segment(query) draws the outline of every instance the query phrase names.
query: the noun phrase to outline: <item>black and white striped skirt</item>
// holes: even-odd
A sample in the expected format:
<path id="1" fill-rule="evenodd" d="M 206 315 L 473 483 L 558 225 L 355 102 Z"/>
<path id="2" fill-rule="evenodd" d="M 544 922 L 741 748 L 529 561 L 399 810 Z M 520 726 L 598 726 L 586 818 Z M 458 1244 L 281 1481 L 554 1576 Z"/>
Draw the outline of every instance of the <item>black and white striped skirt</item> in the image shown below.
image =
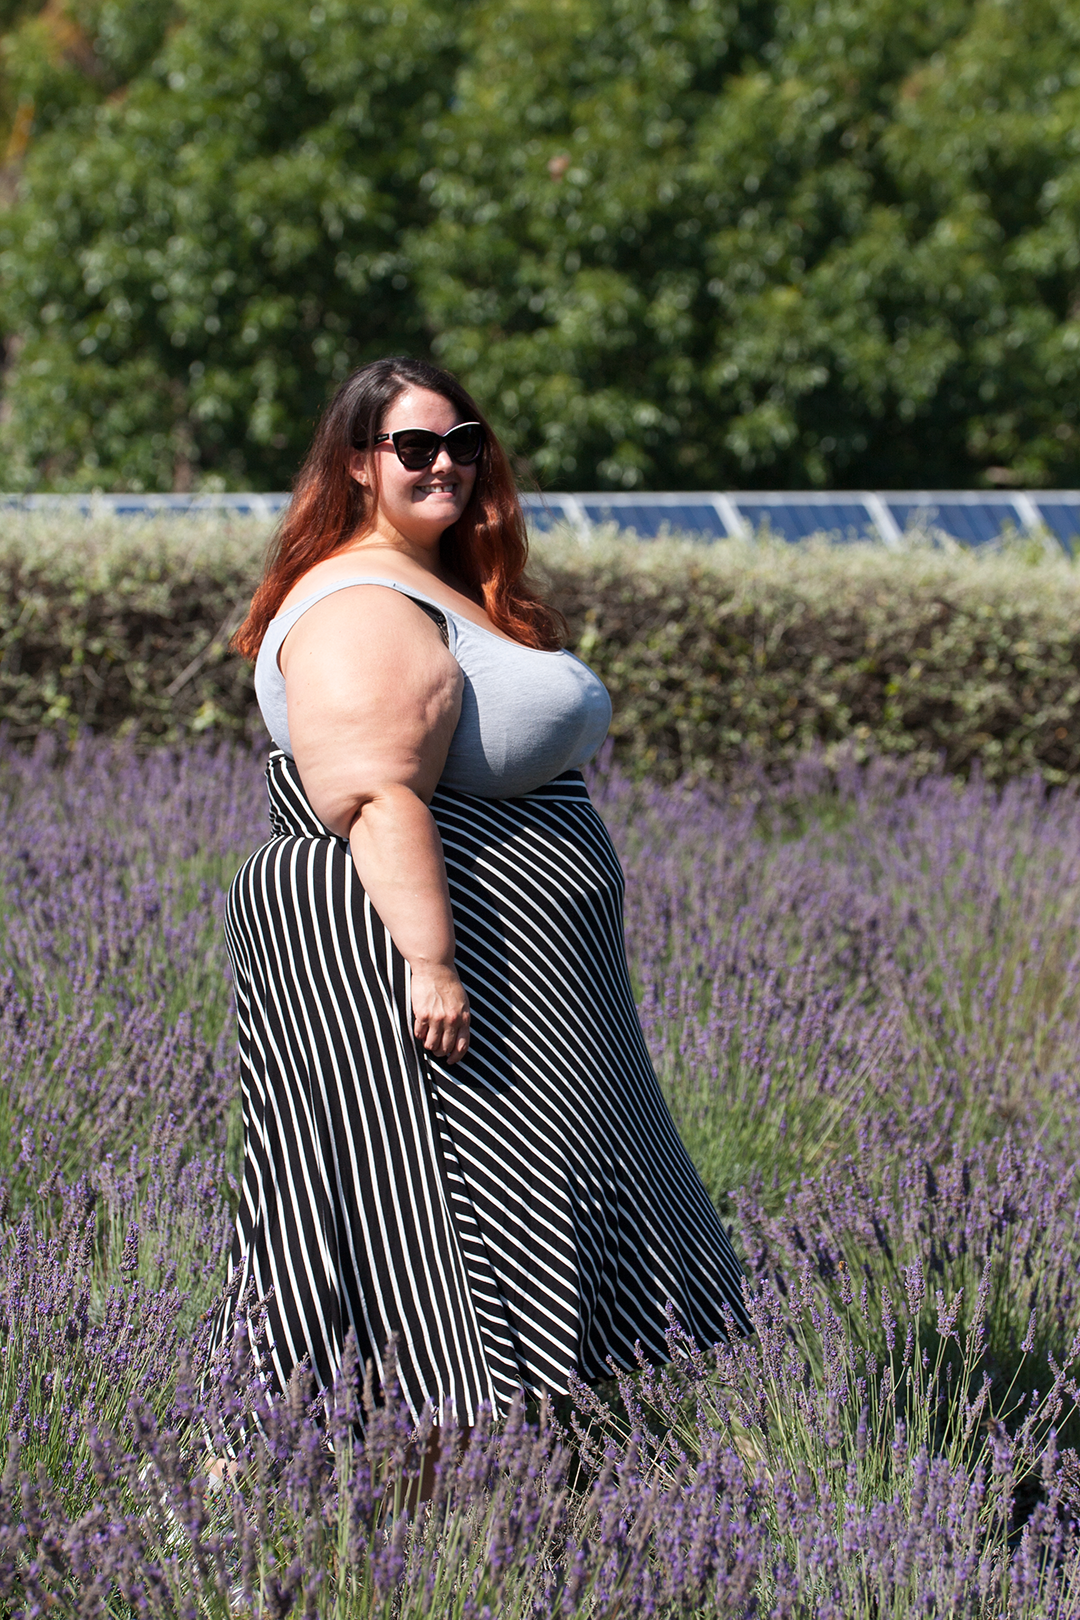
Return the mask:
<path id="1" fill-rule="evenodd" d="M 416 1415 L 429 1401 L 439 1417 L 474 1422 L 481 1402 L 503 1414 L 516 1392 L 562 1391 L 572 1370 L 589 1381 L 634 1364 L 637 1343 L 651 1360 L 664 1361 L 668 1301 L 684 1329 L 704 1346 L 724 1337 L 723 1306 L 747 1332 L 739 1262 L 669 1117 L 642 1038 L 625 963 L 620 862 L 578 771 L 569 772 L 526 797 L 492 801 L 439 788 L 431 806 L 444 846 L 457 940 L 457 964 L 472 1005 L 471 1051 L 452 1069 L 427 1056 L 412 1037 L 409 970 L 362 890 L 346 841 L 327 832 L 306 799 L 294 761 L 275 750 L 267 769 L 273 836 L 237 873 L 227 902 L 226 935 L 235 973 L 246 1156 L 227 1290 L 214 1338 L 228 1334 L 237 1298 L 270 1296 L 261 1347 L 278 1388 L 303 1361 L 325 1387 L 340 1364 L 347 1331 L 382 1375 L 384 1348 L 394 1339 L 403 1394 Z"/>

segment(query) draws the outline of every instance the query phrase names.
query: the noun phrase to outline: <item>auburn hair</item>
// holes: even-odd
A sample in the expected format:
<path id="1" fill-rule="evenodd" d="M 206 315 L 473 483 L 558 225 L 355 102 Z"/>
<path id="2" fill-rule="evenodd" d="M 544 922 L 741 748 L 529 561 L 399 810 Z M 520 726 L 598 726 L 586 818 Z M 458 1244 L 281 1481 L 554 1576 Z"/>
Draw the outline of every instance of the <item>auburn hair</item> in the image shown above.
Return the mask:
<path id="1" fill-rule="evenodd" d="M 377 509 L 377 486 L 370 492 L 350 475 L 349 462 L 356 445 L 372 444 L 392 403 L 410 386 L 430 390 L 453 403 L 462 420 L 480 421 L 484 428 L 484 441 L 473 489 L 462 515 L 441 537 L 441 561 L 467 585 L 481 591 L 485 611 L 496 628 L 525 645 L 550 651 L 561 645 L 566 625 L 559 614 L 543 602 L 525 575 L 529 545 L 523 513 L 509 459 L 473 399 L 451 374 L 423 360 L 397 357 L 375 361 L 354 372 L 335 393 L 320 420 L 310 449 L 297 477 L 293 496 L 269 549 L 264 572 L 246 617 L 231 644 L 250 661 L 255 659 L 269 623 L 298 579 L 345 543 L 373 527 Z"/>

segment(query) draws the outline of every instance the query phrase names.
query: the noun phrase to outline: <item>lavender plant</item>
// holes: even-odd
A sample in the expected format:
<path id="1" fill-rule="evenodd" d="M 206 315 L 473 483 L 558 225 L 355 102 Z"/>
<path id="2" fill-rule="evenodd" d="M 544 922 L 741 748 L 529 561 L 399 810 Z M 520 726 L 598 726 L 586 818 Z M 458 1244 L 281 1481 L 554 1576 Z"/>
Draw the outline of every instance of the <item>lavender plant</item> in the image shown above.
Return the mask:
<path id="1" fill-rule="evenodd" d="M 671 1366 L 621 1374 L 618 1383 L 445 1442 L 434 1500 L 417 1504 L 423 1438 L 392 1392 L 363 1391 L 360 1368 L 325 1402 L 300 1386 L 270 1406 L 237 1352 L 200 1385 L 208 1316 L 222 1278 L 238 1162 L 236 1078 L 220 907 L 234 864 L 267 833 L 259 761 L 243 748 L 148 754 L 83 739 L 72 750 L 0 751 L 0 1411 L 9 1449 L 0 1490 L 0 1613 L 135 1616 L 794 1616 L 1069 1616 L 1080 1608 L 1078 1123 L 1080 827 L 1073 790 L 910 777 L 896 763 L 829 768 L 809 759 L 772 784 L 749 770 L 728 789 L 647 787 L 602 770 L 594 790 L 627 867 L 627 947 L 645 1026 L 673 1112 L 745 1260 L 756 1337 L 703 1353 L 671 1329 Z M 211 1490 L 205 1452 L 230 1443 L 236 1474 Z"/>

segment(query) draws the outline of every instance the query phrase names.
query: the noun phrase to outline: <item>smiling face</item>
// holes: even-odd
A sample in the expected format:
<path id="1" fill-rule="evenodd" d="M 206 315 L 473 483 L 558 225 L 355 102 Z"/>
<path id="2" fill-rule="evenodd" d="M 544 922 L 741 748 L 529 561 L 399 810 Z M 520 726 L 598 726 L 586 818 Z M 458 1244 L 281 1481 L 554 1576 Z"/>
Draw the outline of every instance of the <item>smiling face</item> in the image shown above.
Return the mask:
<path id="1" fill-rule="evenodd" d="M 430 467 L 412 472 L 401 464 L 390 440 L 385 440 L 372 450 L 354 453 L 349 465 L 353 477 L 377 495 L 375 530 L 381 538 L 393 544 L 396 537 L 427 548 L 436 545 L 441 534 L 461 516 L 475 485 L 477 465 L 457 465 L 443 446 Z M 379 431 L 390 434 L 400 429 L 421 428 L 443 435 L 464 419 L 450 401 L 438 393 L 411 386 L 400 393 L 387 410 Z"/>

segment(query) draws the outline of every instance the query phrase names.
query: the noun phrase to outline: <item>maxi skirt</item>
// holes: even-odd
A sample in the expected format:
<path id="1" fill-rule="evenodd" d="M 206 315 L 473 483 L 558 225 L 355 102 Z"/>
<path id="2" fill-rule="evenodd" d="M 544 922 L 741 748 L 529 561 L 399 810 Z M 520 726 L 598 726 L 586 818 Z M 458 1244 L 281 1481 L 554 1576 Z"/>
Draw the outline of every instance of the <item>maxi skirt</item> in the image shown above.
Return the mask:
<path id="1" fill-rule="evenodd" d="M 213 1334 L 218 1343 L 230 1334 L 239 1299 L 267 1300 L 259 1346 L 272 1385 L 281 1390 L 300 1363 L 326 1388 L 336 1376 L 350 1327 L 360 1354 L 385 1378 L 384 1351 L 393 1339 L 401 1392 L 416 1417 L 429 1402 L 439 1420 L 473 1423 L 483 1403 L 500 1416 L 519 1392 L 564 1391 L 573 1372 L 589 1382 L 634 1365 L 638 1345 L 652 1362 L 665 1362 L 669 1304 L 683 1329 L 703 1347 L 726 1337 L 725 1306 L 739 1333 L 749 1333 L 738 1260 L 669 1116 L 641 1034 L 624 957 L 621 865 L 579 772 L 571 771 L 520 799 L 487 800 L 440 788 L 430 804 L 444 847 L 457 940 L 457 965 L 472 1006 L 471 1051 L 453 1068 L 429 1057 L 412 1036 L 409 969 L 361 887 L 346 839 L 331 834 L 309 806 L 293 760 L 274 750 L 267 771 L 273 837 L 239 870 L 227 898 L 226 935 L 235 975 L 246 1160 L 226 1291 Z"/>

